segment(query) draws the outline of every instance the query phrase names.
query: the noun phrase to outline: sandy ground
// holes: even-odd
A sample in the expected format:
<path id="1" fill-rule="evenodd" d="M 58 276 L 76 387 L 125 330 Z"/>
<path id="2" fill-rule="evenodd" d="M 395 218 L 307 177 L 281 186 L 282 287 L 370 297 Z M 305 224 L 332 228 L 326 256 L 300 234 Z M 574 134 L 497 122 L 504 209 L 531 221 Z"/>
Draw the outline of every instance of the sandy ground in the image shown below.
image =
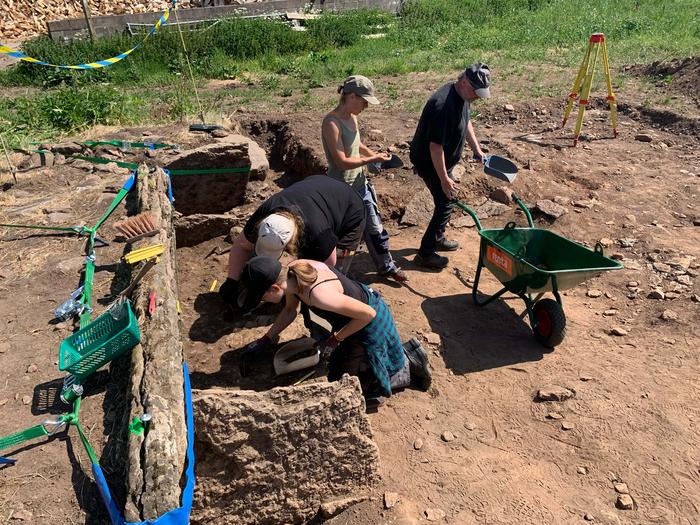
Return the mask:
<path id="1" fill-rule="evenodd" d="M 522 169 L 513 188 L 529 205 L 546 198 L 562 202 L 567 212 L 555 221 L 536 213 L 537 225 L 591 246 L 601 240 L 626 269 L 604 274 L 563 294 L 568 336 L 553 352 L 542 347 L 533 338 L 520 300 L 507 297 L 481 309 L 469 297 L 480 243 L 477 231 L 464 225 L 448 230 L 462 245 L 446 270 L 436 273 L 421 271 L 412 262 L 423 228 L 400 226 L 395 220 L 423 183 L 406 169 L 375 178 L 391 235 L 393 254 L 412 279 L 409 287 L 378 280 L 366 255 L 359 255 L 352 270 L 381 292 L 390 303 L 403 339 L 418 336 L 429 350 L 434 379 L 430 392 L 400 391 L 369 417 L 381 455 L 383 480 L 371 499 L 331 520 L 336 525 L 439 523 L 583 523 L 586 515 L 598 523 L 692 524 L 700 522 L 699 345 L 698 267 L 700 154 L 697 133 L 698 112 L 694 99 L 679 97 L 683 111 L 647 112 L 631 85 L 618 95 L 628 106 L 620 112 L 620 137 L 612 139 L 603 102 L 587 113 L 584 130 L 589 138 L 571 149 L 569 135 L 555 128 L 561 114 L 561 100 L 542 98 L 514 103 L 513 111 L 505 110 L 506 97 L 484 105 L 475 127 L 489 151 L 512 158 Z M 0 391 L 0 433 L 4 434 L 46 418 L 46 385 L 62 377 L 56 368 L 58 344 L 72 327 L 48 325 L 52 310 L 77 284 L 81 242 L 71 238 L 2 231 L 0 237 L 0 359 L 6 372 Z M 216 295 L 209 292 L 212 281 L 225 276 L 226 255 L 205 257 L 213 247 L 228 247 L 224 237 L 180 250 L 180 285 L 187 356 L 195 387 L 222 384 L 244 388 L 273 384 L 263 363 L 244 379 L 239 374 L 238 350 L 267 328 L 225 318 Z M 37 523 L 105 523 L 81 447 L 73 432 L 70 440 L 58 439 L 13 454 L 19 463 L 0 472 L 0 518 Z M 0 222 L 44 222 L 50 213 L 64 213 L 70 223 L 97 219 L 113 194 L 103 193 L 105 186 L 118 184 L 122 175 L 65 168 L 20 173 L 20 183 L 0 193 Z M 91 390 L 82 413 L 115 488 L 124 469 L 115 459 L 126 436 L 113 436 L 109 429 L 123 414 L 118 384 L 124 372 L 117 362 Z M 400 148 L 414 130 L 416 113 L 384 108 L 361 115 L 365 137 L 372 145 Z M 114 274 L 123 245 L 115 243 L 101 254 L 97 296 L 105 300 L 123 284 Z M 462 197 L 468 203 L 480 203 L 497 185 L 466 161 Z M 316 147 L 321 112 L 285 113 L 295 134 Z M 549 385 L 566 387 L 576 395 L 563 402 L 535 402 L 537 390 Z M 501 227 L 511 219 L 523 224 L 523 216 L 512 211 L 483 221 L 486 227 Z M 632 510 L 617 509 L 618 492 L 627 490 L 632 499 Z M 480 289 L 491 294 L 499 285 L 486 271 Z M 387 510 L 381 501 L 385 492 L 398 493 L 398 504 Z M 410 88 L 426 96 L 440 78 Z M 642 132 L 651 134 L 652 142 L 634 140 Z M 666 299 L 654 299 L 651 290 L 662 290 Z M 116 233 L 106 225 L 105 237 L 111 241 Z M 291 339 L 300 332 L 299 326 L 284 337 Z M 268 179 L 270 192 L 278 176 Z"/>

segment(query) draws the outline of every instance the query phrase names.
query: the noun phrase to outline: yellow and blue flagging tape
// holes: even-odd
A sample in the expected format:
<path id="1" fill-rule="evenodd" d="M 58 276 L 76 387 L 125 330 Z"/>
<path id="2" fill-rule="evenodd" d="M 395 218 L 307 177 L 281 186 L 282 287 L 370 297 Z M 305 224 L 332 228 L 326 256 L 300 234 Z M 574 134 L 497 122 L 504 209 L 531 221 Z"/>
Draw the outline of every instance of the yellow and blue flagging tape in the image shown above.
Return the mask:
<path id="1" fill-rule="evenodd" d="M 70 69 L 85 70 L 103 68 L 110 66 L 120 61 L 128 56 L 137 49 L 169 19 L 171 8 L 168 8 L 144 38 L 142 41 L 132 48 L 120 54 L 113 57 L 88 63 L 73 65 L 61 65 L 48 63 L 28 56 L 21 52 L 0 43 L 0 53 L 28 62 L 39 65 L 61 68 L 62 69 Z M 172 0 L 172 8 L 175 8 L 176 0 Z"/>

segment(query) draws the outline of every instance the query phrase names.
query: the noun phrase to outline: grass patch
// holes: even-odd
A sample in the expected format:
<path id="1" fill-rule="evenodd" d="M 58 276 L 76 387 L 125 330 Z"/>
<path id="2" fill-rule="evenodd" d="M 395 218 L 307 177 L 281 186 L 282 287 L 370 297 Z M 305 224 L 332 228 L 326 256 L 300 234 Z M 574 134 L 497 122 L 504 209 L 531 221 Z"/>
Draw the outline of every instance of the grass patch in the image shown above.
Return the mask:
<path id="1" fill-rule="evenodd" d="M 246 97 L 261 99 L 302 93 L 296 102 L 301 109 L 314 106 L 308 90 L 340 81 L 351 73 L 372 76 L 401 75 L 413 72 L 457 70 L 474 61 L 487 61 L 494 71 L 494 83 L 508 87 L 508 76 L 525 75 L 545 95 L 552 68 L 575 73 L 592 32 L 605 32 L 612 69 L 624 63 L 645 62 L 700 53 L 700 4 L 694 0 L 589 0 L 584 6 L 567 0 L 409 0 L 404 3 L 398 17 L 375 10 L 360 10 L 341 14 L 327 13 L 310 22 L 306 32 L 295 31 L 278 21 L 266 19 L 228 19 L 203 32 L 188 32 L 185 36 L 194 73 L 199 84 L 209 79 L 237 79 L 255 84 Z M 104 69 L 88 71 L 63 70 L 23 63 L 0 72 L 0 86 L 34 86 L 58 90 L 39 97 L 40 103 L 20 100 L 16 103 L 0 102 L 0 117 L 16 126 L 34 127 L 38 130 L 72 131 L 105 121 L 126 122 L 136 118 L 144 120 L 151 112 L 161 118 L 181 119 L 194 111 L 179 34 L 167 26 L 121 63 Z M 24 53 L 53 63 L 76 64 L 110 57 L 134 46 L 141 38 L 120 35 L 91 42 L 56 43 L 43 36 L 23 43 Z M 159 100 L 161 107 L 135 115 L 131 92 L 148 89 L 166 93 Z M 368 40 L 363 36 L 381 31 L 386 37 Z M 93 102 L 101 98 L 108 110 L 96 109 Z M 388 93 L 390 101 L 399 103 L 400 93 Z"/>

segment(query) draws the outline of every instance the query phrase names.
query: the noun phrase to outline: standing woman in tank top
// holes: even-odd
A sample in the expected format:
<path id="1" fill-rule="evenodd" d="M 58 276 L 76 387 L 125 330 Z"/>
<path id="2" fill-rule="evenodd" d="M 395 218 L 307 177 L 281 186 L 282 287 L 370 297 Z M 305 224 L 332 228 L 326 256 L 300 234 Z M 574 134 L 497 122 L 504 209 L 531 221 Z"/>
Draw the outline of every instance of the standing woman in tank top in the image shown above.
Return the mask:
<path id="1" fill-rule="evenodd" d="M 367 247 L 380 275 L 389 277 L 399 282 L 408 282 L 408 277 L 395 263 L 389 250 L 389 235 L 383 227 L 374 189 L 367 179 L 364 168 L 368 163 L 388 161 L 392 156 L 374 152 L 361 142 L 357 117 L 370 104 L 379 104 L 374 94 L 374 86 L 367 77 L 355 75 L 347 78 L 337 91 L 342 95 L 336 108 L 325 116 L 322 126 L 322 142 L 328 166 L 328 176 L 345 182 L 357 191 L 364 201 L 367 219 L 364 237 Z"/>
<path id="2" fill-rule="evenodd" d="M 284 307 L 266 334 L 246 348 L 248 354 L 262 352 L 278 341 L 280 333 L 290 325 L 297 316 L 300 304 L 306 304 L 310 310 L 330 323 L 333 333 L 318 345 L 322 352 L 330 355 L 328 379 L 332 381 L 340 379 L 344 373 L 358 376 L 365 397 L 390 396 L 393 390 L 406 387 L 412 384 L 426 391 L 432 382 L 427 355 L 420 345 L 403 348 L 391 312 L 381 296 L 365 285 L 346 276 L 337 269 L 317 261 L 298 259 L 285 267 L 277 258 L 259 256 L 251 259 L 245 266 L 241 275 L 238 299 L 238 305 L 244 312 L 254 308 L 261 302 L 281 303 L 284 298 Z"/>

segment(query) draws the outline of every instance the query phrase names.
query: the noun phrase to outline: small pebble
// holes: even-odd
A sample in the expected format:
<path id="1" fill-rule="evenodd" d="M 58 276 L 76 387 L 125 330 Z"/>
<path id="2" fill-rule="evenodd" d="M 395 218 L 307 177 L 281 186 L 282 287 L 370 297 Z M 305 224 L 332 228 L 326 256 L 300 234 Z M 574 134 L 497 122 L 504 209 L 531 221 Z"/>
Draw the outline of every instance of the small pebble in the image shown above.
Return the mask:
<path id="1" fill-rule="evenodd" d="M 559 420 L 563 419 L 563 415 L 557 412 L 550 412 L 547 414 L 547 418 L 550 419 L 555 420 Z"/>
<path id="2" fill-rule="evenodd" d="M 614 483 L 614 488 L 617 493 L 622 494 L 629 494 L 629 489 L 626 483 L 622 482 L 616 482 L 618 483 Z"/>
<path id="3" fill-rule="evenodd" d="M 579 466 L 578 468 L 577 466 L 577 473 L 582 475 L 586 475 L 588 472 L 587 468 L 583 466 Z"/>
<path id="4" fill-rule="evenodd" d="M 413 446 L 415 450 L 420 450 L 423 446 L 423 440 L 419 438 L 418 438 L 414 441 Z"/>
<path id="5" fill-rule="evenodd" d="M 584 520 L 589 521 L 593 521 L 595 520 L 594 516 L 589 513 L 586 513 L 584 516 Z"/>
<path id="6" fill-rule="evenodd" d="M 624 336 L 628 335 L 629 332 L 625 329 L 621 327 L 614 327 L 610 330 L 611 335 L 618 336 Z"/>
<path id="7" fill-rule="evenodd" d="M 450 442 L 454 440 L 455 438 L 454 434 L 452 432 L 448 431 L 444 431 L 441 435 L 442 440 L 446 442 Z"/>
<path id="8" fill-rule="evenodd" d="M 631 496 L 627 494 L 619 494 L 616 503 L 617 507 L 622 510 L 633 510 L 634 506 L 634 502 Z"/>
<path id="9" fill-rule="evenodd" d="M 22 397 L 22 402 L 24 405 L 28 405 L 31 403 L 32 399 L 32 397 L 27 395 L 23 396 Z"/>
<path id="10" fill-rule="evenodd" d="M 572 423 L 564 421 L 564 422 L 561 423 L 561 427 L 563 430 L 568 431 L 574 429 L 574 425 Z"/>
<path id="11" fill-rule="evenodd" d="M 603 293 L 599 290 L 593 289 L 589 290 L 588 289 L 587 295 L 588 297 L 593 298 L 597 298 L 601 296 L 602 294 Z"/>

